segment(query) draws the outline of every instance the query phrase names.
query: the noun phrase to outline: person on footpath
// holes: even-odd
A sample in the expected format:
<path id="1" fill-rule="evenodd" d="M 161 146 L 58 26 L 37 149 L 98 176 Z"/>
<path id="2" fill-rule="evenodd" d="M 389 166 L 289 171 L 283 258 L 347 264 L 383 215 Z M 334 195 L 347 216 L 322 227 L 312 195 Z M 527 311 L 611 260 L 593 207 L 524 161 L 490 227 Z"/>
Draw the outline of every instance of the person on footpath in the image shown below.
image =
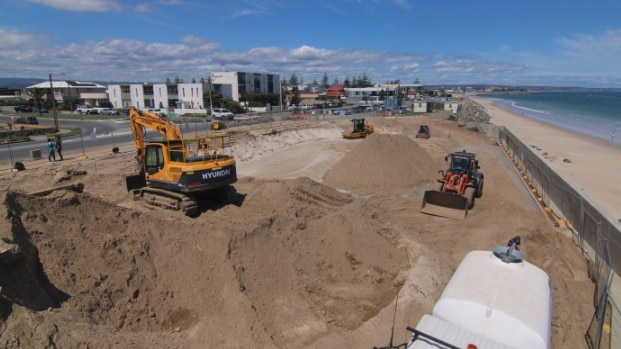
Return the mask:
<path id="1" fill-rule="evenodd" d="M 50 138 L 47 139 L 48 155 L 48 162 L 56 161 L 55 154 L 55 142 Z"/>
<path id="2" fill-rule="evenodd" d="M 63 161 L 62 148 L 62 142 L 61 137 L 57 135 L 55 139 L 55 149 L 58 154 L 60 158 L 60 161 Z"/>

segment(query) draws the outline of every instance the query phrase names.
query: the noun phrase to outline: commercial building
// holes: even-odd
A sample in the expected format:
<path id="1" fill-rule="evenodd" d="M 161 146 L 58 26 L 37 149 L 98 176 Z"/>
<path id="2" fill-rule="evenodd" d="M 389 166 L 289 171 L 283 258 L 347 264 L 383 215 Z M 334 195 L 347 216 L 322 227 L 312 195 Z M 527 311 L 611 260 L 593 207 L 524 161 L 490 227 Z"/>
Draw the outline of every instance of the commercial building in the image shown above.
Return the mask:
<path id="1" fill-rule="evenodd" d="M 241 72 L 215 72 L 210 75 L 209 80 L 211 84 L 211 88 L 224 96 L 232 99 L 238 102 L 242 102 L 243 97 L 246 93 L 269 94 L 281 94 L 280 78 L 279 75 L 273 74 Z"/>

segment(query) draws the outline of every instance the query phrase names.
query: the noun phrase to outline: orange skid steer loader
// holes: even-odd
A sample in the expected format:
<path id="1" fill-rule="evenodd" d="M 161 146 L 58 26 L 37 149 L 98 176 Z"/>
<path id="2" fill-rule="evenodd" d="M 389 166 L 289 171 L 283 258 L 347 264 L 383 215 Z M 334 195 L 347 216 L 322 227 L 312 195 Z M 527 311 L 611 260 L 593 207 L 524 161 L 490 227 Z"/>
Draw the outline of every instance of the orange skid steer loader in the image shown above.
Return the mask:
<path id="1" fill-rule="evenodd" d="M 464 151 L 458 152 L 454 152 L 444 157 L 447 162 L 450 158 L 450 163 L 449 167 L 446 171 L 440 170 L 441 177 L 438 181 L 436 188 L 425 192 L 421 208 L 421 212 L 433 215 L 457 219 L 465 219 L 467 213 L 474 205 L 474 199 L 481 197 L 483 193 L 484 175 L 478 171 L 479 167 L 478 161 L 475 154 Z"/>

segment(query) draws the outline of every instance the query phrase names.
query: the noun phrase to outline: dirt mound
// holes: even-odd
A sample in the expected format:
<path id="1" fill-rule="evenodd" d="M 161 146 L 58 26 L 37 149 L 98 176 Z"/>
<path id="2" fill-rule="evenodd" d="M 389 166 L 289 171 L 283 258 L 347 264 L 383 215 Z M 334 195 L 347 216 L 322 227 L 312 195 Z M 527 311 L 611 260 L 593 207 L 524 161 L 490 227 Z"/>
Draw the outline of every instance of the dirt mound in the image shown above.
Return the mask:
<path id="1" fill-rule="evenodd" d="M 240 187 L 253 194 L 245 197 L 246 221 L 226 220 L 227 209 L 212 215 L 207 227 L 179 214 L 174 223 L 110 204 L 88 194 L 65 189 L 41 191 L 39 196 L 8 192 L 4 201 L 8 217 L 3 226 L 0 280 L 2 286 L 1 316 L 9 323 L 18 323 L 25 317 L 30 319 L 18 332 L 4 331 L 2 345 L 11 347 L 12 340 L 28 341 L 27 346 L 42 347 L 49 340 L 49 333 L 37 331 L 41 328 L 51 328 L 54 345 L 69 347 L 107 343 L 131 333 L 136 337 L 149 336 L 150 340 L 137 347 L 149 347 L 163 338 L 199 328 L 215 338 L 222 326 L 232 326 L 242 318 L 257 324 L 246 345 L 257 339 L 281 347 L 301 347 L 333 331 L 352 330 L 386 306 L 399 290 L 409 266 L 407 252 L 397 242 L 400 231 L 391 229 L 388 215 L 374 204 L 363 202 L 309 179 L 262 181 L 249 178 L 240 181 Z M 78 341 L 72 337 L 72 326 L 95 332 L 107 329 L 95 337 Z M 232 318 L 221 317 L 215 327 L 210 316 L 229 312 Z M 34 313 L 48 309 L 53 312 L 49 316 L 33 317 Z M 59 317 L 71 320 L 58 322 Z"/>
<path id="2" fill-rule="evenodd" d="M 128 194 L 119 175 L 135 170 L 134 150 L 95 158 L 51 163 L 30 162 L 25 171 L 0 173 L 4 219 L 0 220 L 0 348 L 85 348 L 89 347 L 150 348 L 301 348 L 368 347 L 387 344 L 393 333 L 396 344 L 411 336 L 405 326 L 414 326 L 423 314 L 429 313 L 462 257 L 470 250 L 486 249 L 520 233 L 528 260 L 550 273 L 553 308 L 551 347 L 582 347 L 584 330 L 591 319 L 593 286 L 587 276 L 584 260 L 571 239 L 553 230 L 514 173 L 500 148 L 477 134 L 442 121 L 409 117 L 371 119 L 377 132 L 364 140 L 343 140 L 339 124 L 348 129 L 352 126 L 346 119 L 329 128 L 284 132 L 236 142 L 240 161 L 236 188 L 242 199 L 240 205 L 201 206 L 201 216 L 191 218 L 177 212 L 149 209 Z M 419 213 L 422 193 L 444 165 L 439 159 L 457 148 L 476 151 L 487 177 L 486 192 L 464 222 L 459 222 Z M 420 141 L 413 138 L 421 122 L 433 126 L 433 137 Z"/>
<path id="3" fill-rule="evenodd" d="M 405 135 L 397 134 L 379 134 L 375 133 L 363 140 L 333 167 L 327 171 L 323 179 L 324 183 L 337 188 L 353 192 L 360 195 L 371 194 L 382 194 L 407 191 L 415 188 L 431 186 L 437 174 L 437 166 L 425 150 L 420 147 L 415 141 Z"/>
<path id="4" fill-rule="evenodd" d="M 243 292 L 251 301 L 259 319 L 271 337 L 280 347 L 302 347 L 325 335 L 329 328 L 353 330 L 388 304 L 400 287 L 408 267 L 408 257 L 405 249 L 398 247 L 397 233 L 387 226 L 388 218 L 381 208 L 365 202 L 352 201 L 349 197 L 325 186 L 303 178 L 292 181 L 280 181 L 266 182 L 261 190 L 268 195 L 283 198 L 282 191 L 287 192 L 294 211 L 285 215 L 281 212 L 264 218 L 255 229 L 231 242 L 231 259 Z"/>

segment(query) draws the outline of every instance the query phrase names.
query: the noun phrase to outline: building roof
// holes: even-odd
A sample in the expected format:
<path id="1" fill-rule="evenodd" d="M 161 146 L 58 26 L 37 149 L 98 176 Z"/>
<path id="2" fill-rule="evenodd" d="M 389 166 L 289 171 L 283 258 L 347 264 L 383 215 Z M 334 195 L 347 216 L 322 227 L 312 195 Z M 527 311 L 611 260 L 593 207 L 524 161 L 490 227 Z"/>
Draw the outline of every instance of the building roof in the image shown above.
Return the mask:
<path id="1" fill-rule="evenodd" d="M 344 96 L 345 94 L 344 86 L 342 85 L 336 84 L 331 86 L 327 89 L 326 96 L 329 97 L 337 97 Z"/>
<path id="2" fill-rule="evenodd" d="M 52 88 L 75 88 L 73 89 L 82 88 L 89 88 L 102 89 L 106 89 L 106 86 L 100 85 L 96 83 L 92 82 L 84 82 L 68 80 L 56 81 L 52 80 Z M 41 82 L 37 84 L 26 87 L 26 89 L 35 88 L 50 88 L 50 82 L 46 80 L 45 82 Z"/>

